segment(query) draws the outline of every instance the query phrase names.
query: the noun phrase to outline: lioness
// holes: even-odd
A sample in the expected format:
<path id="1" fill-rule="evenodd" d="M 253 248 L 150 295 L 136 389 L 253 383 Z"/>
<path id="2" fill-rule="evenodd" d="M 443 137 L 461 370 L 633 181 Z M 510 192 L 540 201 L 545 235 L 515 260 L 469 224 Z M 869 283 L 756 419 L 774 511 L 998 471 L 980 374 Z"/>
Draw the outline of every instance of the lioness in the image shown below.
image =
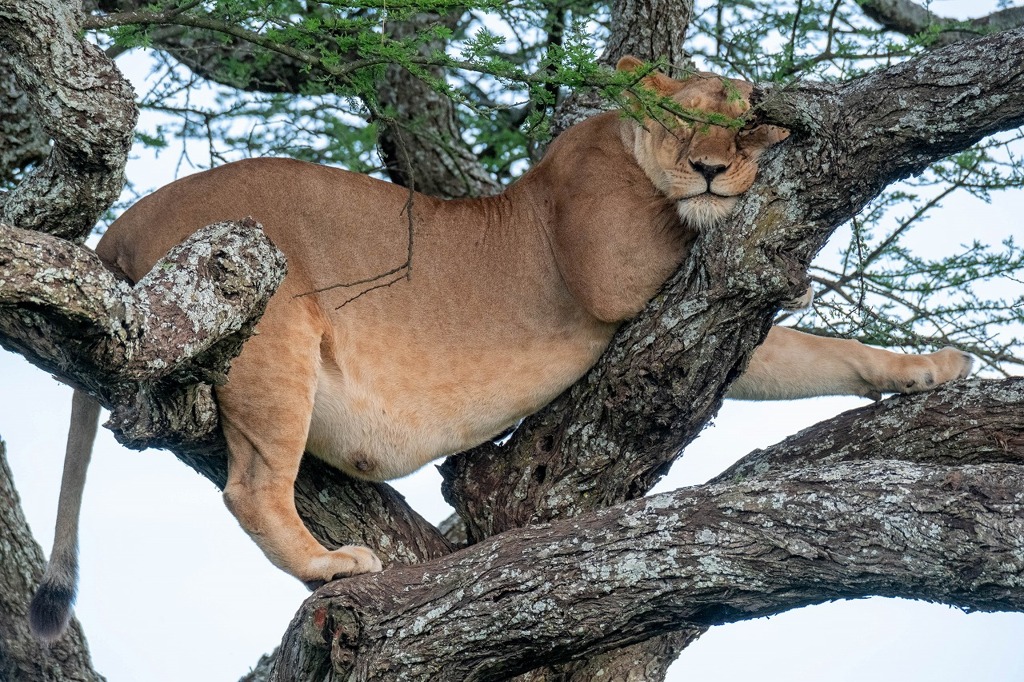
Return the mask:
<path id="1" fill-rule="evenodd" d="M 553 142 L 543 160 L 499 196 L 449 202 L 417 194 L 411 206 L 415 235 L 413 276 L 355 298 L 363 286 L 330 288 L 340 283 L 366 281 L 406 260 L 409 192 L 401 187 L 338 169 L 283 159 L 254 159 L 226 165 L 179 180 L 138 202 L 110 227 L 96 249 L 105 264 L 135 282 L 163 255 L 200 226 L 252 215 L 288 258 L 288 274 L 216 395 L 230 455 L 224 502 L 272 563 L 310 585 L 382 568 L 372 550 L 356 545 L 327 550 L 311 536 L 295 511 L 293 485 L 304 450 L 355 477 L 377 481 L 402 476 L 445 454 L 463 451 L 499 434 L 561 393 L 594 364 L 622 322 L 638 313 L 685 257 L 695 231 L 725 219 L 755 178 L 758 156 L 789 133 L 766 124 L 739 131 L 716 126 L 643 124 L 614 112 L 598 115 L 570 129 Z M 969 373 L 971 357 L 951 348 L 921 356 L 907 356 L 775 327 L 728 395 L 751 399 L 920 391 Z M 44 638 L 58 635 L 68 620 L 75 586 L 77 517 L 82 485 L 99 407 L 87 397 L 77 393 L 52 559 L 32 607 L 33 629 Z M 751 85 L 703 73 L 680 82 L 656 72 L 645 78 L 646 86 L 686 107 L 740 117 L 748 107 Z M 625 57 L 618 68 L 633 71 L 641 62 Z"/>

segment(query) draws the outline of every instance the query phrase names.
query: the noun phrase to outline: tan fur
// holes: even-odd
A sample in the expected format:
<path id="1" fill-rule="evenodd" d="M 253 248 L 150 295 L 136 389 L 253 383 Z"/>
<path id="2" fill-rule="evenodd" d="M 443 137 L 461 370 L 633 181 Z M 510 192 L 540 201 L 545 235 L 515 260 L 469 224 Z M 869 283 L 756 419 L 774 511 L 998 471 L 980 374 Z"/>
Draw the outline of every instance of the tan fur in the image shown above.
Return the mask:
<path id="1" fill-rule="evenodd" d="M 235 163 L 179 180 L 139 202 L 111 227 L 96 250 L 106 264 L 138 281 L 168 249 L 203 225 L 252 215 L 288 258 L 289 273 L 217 395 L 231 455 L 225 500 L 237 519 L 276 565 L 310 584 L 382 567 L 368 548 L 323 549 L 306 530 L 295 512 L 292 486 L 304 449 L 355 477 L 379 480 L 404 475 L 443 455 L 464 450 L 493 437 L 551 400 L 590 368 L 607 345 L 618 324 L 639 312 L 686 255 L 695 230 L 725 218 L 754 180 L 759 153 L 785 138 L 786 131 L 766 125 L 739 132 L 714 126 L 641 124 L 611 112 L 585 121 L 556 139 L 543 161 L 498 197 L 447 202 L 416 194 L 412 203 L 415 243 L 411 277 L 347 302 L 368 284 L 311 292 L 385 273 L 406 260 L 408 191 L 390 184 L 337 169 L 282 159 L 257 159 Z M 856 344 L 776 328 L 732 393 L 745 398 L 795 397 L 837 392 L 861 395 L 921 389 L 965 374 L 971 364 L 953 350 L 921 358 L 903 357 Z M 721 79 L 703 74 L 681 83 L 655 73 L 647 81 L 682 104 L 739 116 L 749 104 L 729 97 Z M 749 95 L 750 85 L 733 81 L 730 87 Z"/>

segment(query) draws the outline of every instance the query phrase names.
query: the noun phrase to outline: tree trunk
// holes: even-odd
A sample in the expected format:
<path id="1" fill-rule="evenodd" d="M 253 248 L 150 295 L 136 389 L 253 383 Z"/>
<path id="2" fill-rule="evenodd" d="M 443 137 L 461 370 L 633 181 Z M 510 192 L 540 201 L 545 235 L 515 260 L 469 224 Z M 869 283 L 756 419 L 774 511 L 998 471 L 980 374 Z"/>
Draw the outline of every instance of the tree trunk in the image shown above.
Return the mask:
<path id="1" fill-rule="evenodd" d="M 66 635 L 51 645 L 42 644 L 31 635 L 28 625 L 28 604 L 42 575 L 45 564 L 43 552 L 33 538 L 23 515 L 6 458 L 5 444 L 0 439 L 0 545 L 3 549 L 3 559 L 0 563 L 0 680 L 7 682 L 103 682 L 104 678 L 93 670 L 84 636 L 77 620 L 73 619 Z"/>

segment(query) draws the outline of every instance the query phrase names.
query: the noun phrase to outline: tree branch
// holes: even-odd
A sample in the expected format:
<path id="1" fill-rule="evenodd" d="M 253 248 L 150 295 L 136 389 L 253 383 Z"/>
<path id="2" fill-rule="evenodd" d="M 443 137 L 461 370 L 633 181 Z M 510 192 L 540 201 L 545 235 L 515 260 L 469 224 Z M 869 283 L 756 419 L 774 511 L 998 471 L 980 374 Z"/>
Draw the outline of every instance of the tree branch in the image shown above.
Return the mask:
<path id="1" fill-rule="evenodd" d="M 911 0 L 861 0 L 860 5 L 866 16 L 877 22 L 885 29 L 909 36 L 916 36 L 932 32 L 936 35 L 927 45 L 932 48 L 942 47 L 966 40 L 972 40 L 988 34 L 1024 26 L 1024 7 L 1009 8 L 997 11 L 983 17 L 963 21 L 940 17 L 934 14 L 930 10 Z"/>
<path id="2" fill-rule="evenodd" d="M 939 389 L 940 398 L 955 409 L 941 435 L 933 432 L 955 466 L 892 461 L 833 461 L 826 467 L 786 467 L 645 499 L 553 524 L 508 532 L 439 561 L 328 585 L 306 602 L 282 647 L 278 672 L 285 679 L 325 679 L 325 659 L 337 675 L 355 674 L 359 679 L 499 679 L 537 664 L 590 655 L 688 625 L 716 625 L 834 599 L 875 595 L 925 598 L 977 610 L 1024 610 L 1024 544 L 1024 449 L 1015 441 L 1008 453 L 993 451 L 992 463 L 975 451 L 953 451 L 959 433 L 973 429 L 996 440 L 1006 424 L 988 419 L 992 406 L 1024 402 L 1024 379 L 991 384 L 992 391 L 979 391 L 976 383 Z M 931 423 L 933 395 L 894 398 L 910 433 Z M 881 432 L 892 424 L 891 410 L 875 410 L 869 418 Z M 843 443 L 849 451 L 877 449 L 878 437 Z M 778 446 L 791 452 L 800 447 L 799 438 Z M 841 424 L 829 424 L 831 432 L 839 435 Z M 867 420 L 858 435 L 869 432 Z"/>
<path id="3" fill-rule="evenodd" d="M 798 202 L 808 205 L 798 216 L 827 224 L 841 223 L 889 184 L 924 170 L 932 162 L 968 147 L 988 135 L 1020 126 L 1024 120 L 1024 59 L 1019 52 L 1024 42 L 1024 29 L 1016 29 L 973 41 L 952 45 L 842 85 L 807 83 L 785 88 L 766 89 L 758 105 L 766 119 L 800 132 L 807 139 L 788 145 L 788 150 L 799 156 L 804 168 L 811 163 L 810 154 L 820 154 L 812 163 L 828 172 L 802 179 Z M 795 204 L 786 200 L 787 211 L 796 210 Z"/>
<path id="4" fill-rule="evenodd" d="M 254 221 L 246 220 L 239 223 L 219 223 L 200 230 L 170 252 L 135 287 L 113 276 L 91 251 L 55 237 L 0 225 L 0 264 L 5 274 L 0 283 L 0 340 L 11 349 L 97 395 L 107 406 L 115 406 L 137 392 L 139 381 L 160 381 L 188 385 L 200 380 L 215 382 L 225 377 L 229 361 L 237 353 L 285 273 L 284 259 Z"/>
<path id="5" fill-rule="evenodd" d="M 1021 464 L 1024 457 L 1024 378 L 1013 378 L 996 382 L 976 379 L 960 383 L 955 391 L 940 390 L 923 394 L 913 400 L 891 399 L 846 412 L 767 449 L 752 453 L 718 476 L 713 482 L 722 482 L 763 475 L 789 468 L 814 466 L 823 467 L 845 462 L 875 461 L 880 462 L 893 460 L 954 467 L 958 465 L 1000 463 Z M 965 419 L 962 414 L 964 404 L 971 405 L 971 412 L 981 416 L 977 421 Z"/>
<path id="6" fill-rule="evenodd" d="M 46 162 L 39 166 L 13 190 L 0 197 L 0 220 L 27 229 L 35 229 L 80 242 L 89 234 L 102 212 L 118 197 L 123 185 L 123 170 L 131 144 L 137 113 L 131 86 L 97 47 L 77 37 L 81 18 L 75 2 L 22 2 L 18 0 L 0 0 L 0 43 L 9 54 L 21 92 L 30 93 L 46 134 L 53 140 L 53 148 Z"/>
<path id="7" fill-rule="evenodd" d="M 384 78 L 377 83 L 376 102 L 367 102 L 381 125 L 380 149 L 392 181 L 407 187 L 414 183 L 417 190 L 435 196 L 454 198 L 488 195 L 500 191 L 500 186 L 463 142 L 452 99 L 403 67 L 389 64 Z M 232 87 L 252 91 L 299 94 L 309 89 L 322 87 L 324 75 L 351 74 L 351 70 L 258 34 L 206 16 L 194 16 L 175 9 L 155 13 L 140 10 L 144 2 L 121 2 L 117 14 L 91 16 L 86 23 L 93 29 L 128 23 L 155 24 L 163 27 L 152 35 L 153 44 L 202 77 Z M 387 35 L 396 41 L 412 37 L 439 23 L 453 29 L 460 19 L 461 11 L 446 15 L 420 12 L 407 20 L 387 23 Z M 444 73 L 431 54 L 443 52 L 443 45 L 436 41 L 421 47 L 420 55 L 430 76 L 442 82 Z M 359 61 L 359 55 L 352 51 L 341 62 Z M 209 40 L 209 31 L 221 32 L 224 40 Z"/>

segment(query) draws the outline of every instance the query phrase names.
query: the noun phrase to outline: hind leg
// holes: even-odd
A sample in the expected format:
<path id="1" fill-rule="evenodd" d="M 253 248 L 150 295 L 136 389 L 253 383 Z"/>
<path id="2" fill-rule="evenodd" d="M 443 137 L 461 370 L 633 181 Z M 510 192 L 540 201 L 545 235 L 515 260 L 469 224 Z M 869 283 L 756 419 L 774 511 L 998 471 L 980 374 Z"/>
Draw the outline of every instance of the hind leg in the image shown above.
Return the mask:
<path id="1" fill-rule="evenodd" d="M 330 551 L 316 541 L 299 518 L 294 501 L 294 484 L 306 442 L 320 364 L 320 333 L 312 319 L 295 320 L 295 301 L 284 303 L 293 306 L 286 320 L 280 320 L 273 307 L 280 299 L 272 301 L 256 335 L 247 342 L 241 355 L 233 362 L 228 383 L 217 391 L 223 427 L 229 450 L 229 469 L 224 501 L 241 525 L 275 565 L 312 587 L 338 577 L 382 570 L 380 561 L 369 548 L 358 546 L 346 546 Z"/>

